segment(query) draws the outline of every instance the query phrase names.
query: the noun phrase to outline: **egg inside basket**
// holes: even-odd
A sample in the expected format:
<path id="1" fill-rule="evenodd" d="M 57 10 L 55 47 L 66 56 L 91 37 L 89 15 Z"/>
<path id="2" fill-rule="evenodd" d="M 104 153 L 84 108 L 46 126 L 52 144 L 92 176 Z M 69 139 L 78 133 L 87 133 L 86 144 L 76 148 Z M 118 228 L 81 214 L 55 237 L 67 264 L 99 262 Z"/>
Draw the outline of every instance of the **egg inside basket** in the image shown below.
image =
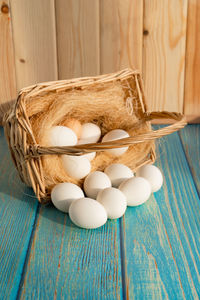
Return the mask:
<path id="1" fill-rule="evenodd" d="M 87 77 L 75 79 L 41 83 L 22 89 L 19 94 L 15 107 L 4 117 L 4 129 L 15 165 L 23 182 L 32 187 L 39 201 L 45 203 L 49 201 L 51 189 L 58 183 L 63 182 L 71 182 L 82 186 L 83 180 L 77 180 L 68 176 L 62 165 L 61 155 L 65 154 L 78 155 L 85 153 L 96 151 L 97 155 L 92 162 L 92 171 L 97 170 L 103 171 L 105 167 L 113 163 L 122 163 L 135 170 L 142 165 L 155 161 L 155 148 L 154 139 L 183 127 L 185 123 L 179 113 L 148 113 L 146 107 L 141 77 L 138 71 L 134 70 L 126 69 L 120 72 L 94 77 Z M 98 125 L 101 129 L 102 137 L 108 132 L 113 129 L 122 129 L 128 132 L 131 137 L 126 139 L 104 143 L 99 142 L 95 144 L 89 144 L 64 147 L 50 147 L 48 137 L 48 132 L 53 126 L 62 125 L 70 118 L 74 118 L 78 120 L 82 123 L 91 122 Z M 177 123 L 168 127 L 169 132 L 161 130 L 155 135 L 151 128 L 150 120 L 159 117 L 167 117 L 177 120 Z M 122 155 L 117 157 L 111 155 L 106 149 L 121 147 L 129 145 L 129 149 Z"/>

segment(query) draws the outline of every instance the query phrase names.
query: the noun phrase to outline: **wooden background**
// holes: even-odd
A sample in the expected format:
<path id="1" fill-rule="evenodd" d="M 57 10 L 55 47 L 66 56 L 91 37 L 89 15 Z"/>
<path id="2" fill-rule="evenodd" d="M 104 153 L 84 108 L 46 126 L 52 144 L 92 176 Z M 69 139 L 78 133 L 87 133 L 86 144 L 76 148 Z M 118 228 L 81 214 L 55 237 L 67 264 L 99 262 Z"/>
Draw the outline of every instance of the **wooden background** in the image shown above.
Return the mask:
<path id="1" fill-rule="evenodd" d="M 200 113 L 200 85 L 199 81 L 200 71 L 200 0 L 194 0 L 47 0 L 0 0 L 0 104 L 4 103 L 16 98 L 17 91 L 23 87 L 38 82 L 99 74 L 113 72 L 128 67 L 140 69 L 143 75 L 149 110 L 162 110 L 177 111 L 185 113 L 190 121 L 198 122 Z"/>

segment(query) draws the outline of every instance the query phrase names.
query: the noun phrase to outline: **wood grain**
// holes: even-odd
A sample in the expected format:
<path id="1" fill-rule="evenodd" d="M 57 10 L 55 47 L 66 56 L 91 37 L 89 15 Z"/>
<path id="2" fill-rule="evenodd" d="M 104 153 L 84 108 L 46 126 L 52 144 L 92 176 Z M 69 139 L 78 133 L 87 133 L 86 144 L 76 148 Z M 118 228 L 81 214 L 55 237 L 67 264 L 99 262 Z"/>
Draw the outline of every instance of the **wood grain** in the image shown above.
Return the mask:
<path id="1" fill-rule="evenodd" d="M 8 0 L 4 1 L 0 1 L 0 83 L 1 81 L 0 88 L 0 126 L 2 123 L 2 119 L 3 115 L 9 107 L 12 100 L 16 98 L 16 84 L 15 73 L 14 50 L 12 37 L 11 22 L 9 3 Z"/>
<path id="2" fill-rule="evenodd" d="M 133 208 L 129 208 L 126 213 L 123 221 L 125 262 L 126 276 L 126 281 L 127 299 L 197 299 L 200 295 L 200 262 L 199 258 L 200 240 L 199 230 L 200 226 L 200 204 L 198 195 L 177 132 L 160 140 L 158 147 L 158 156 L 156 164 L 162 171 L 164 176 L 164 183 L 162 189 L 150 197 L 146 204 Z"/>
<path id="3" fill-rule="evenodd" d="M 21 182 L 13 165 L 7 145 L 3 135 L 3 129 L 0 127 L 0 155 L 1 159 L 0 164 L 0 239 L 0 299 L 16 299 L 26 256 L 37 210 L 38 202 L 35 198 L 31 189 L 24 186 Z"/>
<path id="4" fill-rule="evenodd" d="M 200 37 L 199 26 L 200 4 L 198 0 L 184 0 L 180 1 L 174 0 L 165 1 L 155 0 L 150 1 L 126 0 L 53 0 L 47 1 L 6 0 L 0 2 L 0 7 L 4 7 L 0 14 L 0 78 L 1 82 L 0 93 L 0 125 L 2 121 L 2 115 L 13 102 L 16 97 L 16 92 L 23 87 L 38 82 L 84 76 L 91 76 L 99 74 L 113 72 L 128 67 L 140 69 L 143 74 L 149 110 L 164 110 L 184 112 L 190 123 L 200 122 L 200 88 L 198 82 L 199 75 L 200 55 L 198 49 Z"/>
<path id="5" fill-rule="evenodd" d="M 200 125 L 189 125 L 184 128 L 184 130 L 181 130 L 179 133 L 184 150 L 190 169 L 191 172 L 199 194 L 200 196 Z"/>
<path id="6" fill-rule="evenodd" d="M 190 0 L 188 3 L 188 9 L 187 32 L 186 58 L 185 82 L 185 86 L 184 109 L 184 113 L 187 115 L 194 115 L 194 118 L 200 116 L 200 87 L 199 83 L 200 69 L 200 55 L 199 51 L 200 43 L 200 33 L 199 29 L 200 25 L 200 2 L 197 0 Z"/>
<path id="7" fill-rule="evenodd" d="M 32 1 L 20 0 L 19 1 L 11 0 L 11 10 L 12 18 L 13 34 L 15 49 L 16 74 L 17 78 L 17 86 L 18 90 L 26 86 L 39 82 L 53 80 L 57 80 L 57 63 L 56 44 L 55 21 L 55 9 L 53 0 L 42 0 L 44 1 L 36 0 Z"/>
<path id="8" fill-rule="evenodd" d="M 143 53 L 143 73 L 144 81 L 148 104 L 150 110 L 165 110 L 183 112 L 184 80 L 185 58 L 186 25 L 187 9 L 187 0 L 180 1 L 172 0 L 167 1 L 153 0 L 152 1 L 144 0 L 144 30 Z"/>
<path id="9" fill-rule="evenodd" d="M 101 73 L 107 73 L 116 71 L 125 68 L 129 67 L 133 68 L 142 69 L 142 42 L 143 20 L 143 1 L 131 0 L 100 0 L 100 55 Z"/>
<path id="10" fill-rule="evenodd" d="M 85 230 L 77 227 L 71 223 L 67 214 L 58 211 L 52 206 L 48 206 L 40 209 L 38 220 L 29 258 L 26 265 L 24 281 L 22 287 L 20 295 L 20 299 L 74 299 L 122 299 L 121 265 L 119 231 L 119 221 L 109 221 L 103 227 L 93 230 Z"/>
<path id="11" fill-rule="evenodd" d="M 64 79 L 77 77 L 98 75 L 100 71 L 99 66 L 100 66 L 99 59 L 99 0 L 59 0 L 55 1 L 56 7 L 57 41 L 59 79 Z"/>

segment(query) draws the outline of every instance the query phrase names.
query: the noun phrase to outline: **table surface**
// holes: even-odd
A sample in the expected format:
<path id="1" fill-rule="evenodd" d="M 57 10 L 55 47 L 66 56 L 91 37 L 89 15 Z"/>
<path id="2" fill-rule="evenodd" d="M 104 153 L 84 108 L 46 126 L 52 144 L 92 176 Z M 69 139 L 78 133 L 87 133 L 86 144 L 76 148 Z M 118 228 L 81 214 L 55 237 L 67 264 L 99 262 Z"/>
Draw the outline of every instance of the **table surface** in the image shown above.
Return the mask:
<path id="1" fill-rule="evenodd" d="M 179 132 L 163 138 L 157 142 L 157 156 L 156 165 L 162 170 L 164 177 L 164 183 L 162 189 L 153 195 L 145 204 L 138 207 L 129 207 L 123 218 L 116 220 L 109 220 L 103 227 L 93 230 L 81 229 L 72 224 L 67 215 L 55 209 L 52 205 L 41 206 L 36 199 L 31 189 L 20 182 L 18 175 L 12 163 L 2 128 L 0 130 L 0 242 L 0 299 L 97 299 L 200 299 L 200 261 L 199 257 L 200 243 L 200 203 L 199 199 L 200 183 L 200 125 L 190 125 Z"/>

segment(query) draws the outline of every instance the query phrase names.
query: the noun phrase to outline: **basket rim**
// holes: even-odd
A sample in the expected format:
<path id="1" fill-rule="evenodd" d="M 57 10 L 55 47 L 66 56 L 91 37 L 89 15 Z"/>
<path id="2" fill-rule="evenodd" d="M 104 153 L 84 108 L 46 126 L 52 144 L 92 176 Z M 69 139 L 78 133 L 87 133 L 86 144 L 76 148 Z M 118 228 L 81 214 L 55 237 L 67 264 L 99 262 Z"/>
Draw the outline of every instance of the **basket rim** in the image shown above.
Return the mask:
<path id="1" fill-rule="evenodd" d="M 136 87 L 138 92 L 138 99 L 139 103 L 138 110 L 143 115 L 147 110 L 141 75 L 139 70 L 127 68 L 116 72 L 96 76 L 86 77 L 81 77 L 72 79 L 53 81 L 49 81 L 45 83 L 39 83 L 22 89 L 19 93 L 15 104 L 11 111 L 9 111 L 7 115 L 4 116 L 4 125 L 10 120 L 14 118 L 17 122 L 24 130 L 28 132 L 31 137 L 34 144 L 37 145 L 32 129 L 30 125 L 29 118 L 26 113 L 26 103 L 28 99 L 32 100 L 36 97 L 44 96 L 50 92 L 55 91 L 57 92 L 66 91 L 75 87 L 87 88 L 89 86 L 104 83 L 113 82 L 118 80 L 122 81 L 134 78 L 136 83 Z M 127 87 L 129 90 L 129 83 Z"/>
<path id="2" fill-rule="evenodd" d="M 69 85 L 69 88 L 74 87 L 88 86 L 93 84 L 107 82 L 118 79 L 124 79 L 133 75 L 137 75 L 141 76 L 141 72 L 137 69 L 126 68 L 119 71 L 110 73 L 93 76 L 87 76 L 69 79 L 59 80 L 40 82 L 33 85 L 27 86 L 23 88 L 18 92 L 18 96 L 17 98 L 23 94 L 25 95 L 38 88 L 38 91 L 42 92 L 48 90 L 49 87 L 51 87 L 50 91 L 62 89 L 65 85 L 66 89 Z M 31 95 L 29 94 L 29 96 L 33 96 Z"/>

